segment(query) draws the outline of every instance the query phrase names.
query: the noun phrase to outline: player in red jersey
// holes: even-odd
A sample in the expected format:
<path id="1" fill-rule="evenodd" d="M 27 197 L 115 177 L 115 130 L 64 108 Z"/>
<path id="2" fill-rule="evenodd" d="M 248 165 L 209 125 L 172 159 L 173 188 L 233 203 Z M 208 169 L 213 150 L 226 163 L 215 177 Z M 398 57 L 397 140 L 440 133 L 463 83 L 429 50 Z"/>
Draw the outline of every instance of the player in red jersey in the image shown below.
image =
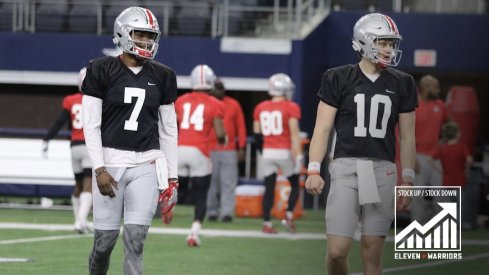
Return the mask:
<path id="1" fill-rule="evenodd" d="M 418 84 L 419 92 L 419 105 L 416 111 L 416 123 L 415 127 L 416 143 L 416 179 L 414 183 L 415 186 L 438 186 L 442 185 L 441 163 L 437 160 L 433 160 L 433 156 L 438 150 L 440 134 L 442 129 L 443 123 L 449 120 L 449 116 L 448 111 L 443 101 L 438 98 L 441 92 L 438 79 L 430 75 L 425 75 L 420 79 Z M 424 224 L 432 217 L 437 206 L 437 199 L 433 200 L 428 200 L 423 197 L 414 197 L 410 209 L 411 220 L 417 220 L 420 224 Z"/>
<path id="2" fill-rule="evenodd" d="M 62 110 L 56 121 L 49 130 L 43 141 L 43 156 L 47 158 L 49 140 L 55 137 L 64 124 L 70 122 L 69 127 L 71 131 L 71 144 L 70 144 L 72 160 L 72 166 L 75 179 L 75 186 L 71 198 L 75 220 L 74 229 L 80 233 L 87 233 L 89 229 L 87 218 L 91 210 L 92 204 L 91 179 L 92 181 L 92 168 L 85 142 L 82 124 L 82 93 L 78 92 L 67 96 L 63 99 L 62 106 Z M 81 85 L 86 73 L 86 68 L 81 68 L 79 75 L 78 87 L 81 92 Z"/>
<path id="3" fill-rule="evenodd" d="M 263 216 L 264 214 L 263 233 L 278 233 L 272 224 L 270 214 L 274 201 L 274 193 L 277 174 L 279 168 L 285 177 L 289 180 L 291 187 L 286 214 L 282 222 L 289 232 L 293 233 L 296 231 L 293 221 L 293 210 L 298 198 L 299 192 L 299 171 L 303 157 L 300 141 L 300 135 L 299 120 L 301 117 L 301 111 L 299 105 L 289 100 L 294 92 L 294 85 L 291 79 L 287 75 L 279 73 L 270 77 L 269 82 L 269 93 L 273 99 L 262 102 L 255 107 L 253 117 L 253 129 L 257 146 L 262 148 L 262 166 L 264 178 L 265 190 L 263 202 Z"/>
<path id="4" fill-rule="evenodd" d="M 238 181 L 238 160 L 244 160 L 244 150 L 246 143 L 246 127 L 242 109 L 238 101 L 226 95 L 223 82 L 216 78 L 215 89 L 210 93 L 223 103 L 225 108 L 223 121 L 228 140 L 227 144 L 223 145 L 218 144 L 215 134 L 211 131 L 211 154 L 212 168 L 211 185 L 209 189 L 207 201 L 208 217 L 209 221 L 217 221 L 219 214 L 224 222 L 232 222 L 235 210 L 235 191 Z"/>
<path id="5" fill-rule="evenodd" d="M 443 170 L 443 186 L 459 186 L 464 187 L 467 183 L 467 176 L 473 160 L 466 145 L 462 143 L 459 143 L 460 135 L 459 126 L 454 122 L 448 122 L 443 127 L 442 134 L 443 138 L 446 142 L 438 148 L 437 152 L 433 156 L 434 159 L 439 159 L 441 162 Z"/>
<path id="6" fill-rule="evenodd" d="M 189 246 L 196 247 L 200 246 L 199 232 L 205 217 L 207 196 L 211 178 L 210 143 L 210 139 L 211 131 L 214 131 L 219 143 L 224 145 L 226 138 L 222 119 L 224 114 L 224 106 L 219 100 L 209 94 L 209 91 L 213 89 L 216 76 L 210 67 L 206 65 L 197 65 L 192 71 L 190 77 L 192 88 L 192 92 L 186 94 L 180 97 L 176 100 L 175 107 L 179 129 L 178 138 L 178 169 L 180 188 L 186 188 L 190 182 L 192 191 L 195 198 L 195 206 L 194 221 L 191 228 L 191 231 L 187 238 L 187 242 Z"/>

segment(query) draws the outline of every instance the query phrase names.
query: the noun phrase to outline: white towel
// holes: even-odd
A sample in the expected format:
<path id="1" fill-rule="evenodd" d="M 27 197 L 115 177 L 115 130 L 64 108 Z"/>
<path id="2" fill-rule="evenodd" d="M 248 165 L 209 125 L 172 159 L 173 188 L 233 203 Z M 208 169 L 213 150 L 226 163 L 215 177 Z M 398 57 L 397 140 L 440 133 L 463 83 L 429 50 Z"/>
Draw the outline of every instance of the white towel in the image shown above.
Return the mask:
<path id="1" fill-rule="evenodd" d="M 379 194 L 375 177 L 374 169 L 372 160 L 364 160 L 358 159 L 356 160 L 358 179 L 358 183 L 359 201 L 360 205 L 368 204 L 373 203 L 379 203 L 381 202 Z"/>
<path id="2" fill-rule="evenodd" d="M 165 157 L 161 157 L 155 160 L 155 161 L 158 184 L 159 191 L 160 190 L 165 190 L 169 187 L 168 180 L 168 171 L 167 162 Z"/>

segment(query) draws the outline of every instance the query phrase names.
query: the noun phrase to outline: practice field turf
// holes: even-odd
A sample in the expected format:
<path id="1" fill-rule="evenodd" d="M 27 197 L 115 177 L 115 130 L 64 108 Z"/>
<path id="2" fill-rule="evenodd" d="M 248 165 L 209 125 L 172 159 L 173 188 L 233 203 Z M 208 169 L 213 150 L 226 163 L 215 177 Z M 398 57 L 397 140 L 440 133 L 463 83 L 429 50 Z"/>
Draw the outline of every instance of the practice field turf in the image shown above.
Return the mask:
<path id="1" fill-rule="evenodd" d="M 324 270 L 324 258 L 326 247 L 324 232 L 324 211 L 306 211 L 305 216 L 297 222 L 298 233 L 294 235 L 288 234 L 283 228 L 277 227 L 282 233 L 271 238 L 261 233 L 261 219 L 238 218 L 233 223 L 205 222 L 203 227 L 206 231 L 202 237 L 202 248 L 190 248 L 186 246 L 185 238 L 191 223 L 193 208 L 188 206 L 177 206 L 172 226 L 162 226 L 160 219 L 154 219 L 152 230 L 147 240 L 144 258 L 145 274 L 253 274 L 327 274 Z M 37 274 L 87 274 L 87 260 L 93 239 L 91 235 L 81 235 L 71 232 L 72 215 L 70 210 L 38 210 L 0 209 L 0 275 Z M 387 242 L 384 253 L 384 273 L 399 274 L 487 274 L 489 255 L 489 230 L 463 231 L 462 261 L 395 260 L 392 240 Z M 112 255 L 112 262 L 109 274 L 122 274 L 122 242 L 119 241 Z M 350 271 L 354 274 L 362 271 L 358 242 L 355 242 L 349 259 Z M 27 258 L 27 262 L 5 262 L 6 259 L 20 261 Z M 11 229 L 15 226 L 25 228 L 38 228 L 36 229 Z M 50 227 L 55 230 L 46 230 Z"/>

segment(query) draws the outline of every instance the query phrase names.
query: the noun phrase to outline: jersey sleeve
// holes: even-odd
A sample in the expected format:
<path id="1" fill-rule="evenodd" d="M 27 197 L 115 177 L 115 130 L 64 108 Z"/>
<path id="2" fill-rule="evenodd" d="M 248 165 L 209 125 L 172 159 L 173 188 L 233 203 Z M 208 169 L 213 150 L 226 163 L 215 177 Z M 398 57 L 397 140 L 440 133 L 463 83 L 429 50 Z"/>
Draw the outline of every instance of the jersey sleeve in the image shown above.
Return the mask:
<path id="1" fill-rule="evenodd" d="M 240 105 L 237 101 L 234 101 L 235 103 L 236 116 L 235 117 L 236 121 L 235 122 L 238 134 L 238 142 L 239 148 L 244 148 L 246 145 L 246 126 L 244 116 L 242 109 Z"/>
<path id="2" fill-rule="evenodd" d="M 320 89 L 317 94 L 322 101 L 336 108 L 338 108 L 340 104 L 341 96 L 341 92 L 338 86 L 339 80 L 338 76 L 333 69 L 329 69 L 322 75 L 321 85 Z"/>
<path id="3" fill-rule="evenodd" d="M 293 102 L 290 102 L 290 108 L 288 110 L 290 114 L 290 116 L 294 118 L 299 119 L 301 118 L 301 111 L 300 107 L 297 103 Z"/>
<path id="4" fill-rule="evenodd" d="M 104 86 L 102 81 L 103 77 L 103 68 L 99 62 L 91 61 L 88 65 L 86 75 L 82 85 L 82 90 L 84 94 L 90 96 L 98 98 L 103 99 L 104 95 L 103 93 L 104 89 Z"/>
<path id="5" fill-rule="evenodd" d="M 212 98 L 215 106 L 215 110 L 216 112 L 215 117 L 217 117 L 223 119 L 224 117 L 225 108 L 223 103 L 220 101 L 216 99 Z"/>
<path id="6" fill-rule="evenodd" d="M 64 98 L 62 102 L 62 107 L 63 109 L 69 111 L 67 112 L 71 112 L 71 104 L 72 106 L 69 96 L 67 96 L 65 97 Z"/>
<path id="7" fill-rule="evenodd" d="M 259 115 L 261 111 L 261 104 L 257 105 L 254 109 L 253 116 L 253 120 L 255 121 L 259 121 Z"/>
<path id="8" fill-rule="evenodd" d="M 405 113 L 414 111 L 418 105 L 418 98 L 415 81 L 414 80 L 412 76 L 408 75 L 408 76 L 404 81 L 403 85 L 405 90 L 404 91 L 402 98 L 402 100 L 399 111 L 401 113 Z"/>
<path id="9" fill-rule="evenodd" d="M 177 87 L 176 76 L 173 70 L 169 69 L 168 70 L 165 74 L 165 78 L 163 87 L 164 87 L 163 95 L 161 101 L 161 105 L 166 105 L 172 103 L 176 100 L 177 96 Z"/>

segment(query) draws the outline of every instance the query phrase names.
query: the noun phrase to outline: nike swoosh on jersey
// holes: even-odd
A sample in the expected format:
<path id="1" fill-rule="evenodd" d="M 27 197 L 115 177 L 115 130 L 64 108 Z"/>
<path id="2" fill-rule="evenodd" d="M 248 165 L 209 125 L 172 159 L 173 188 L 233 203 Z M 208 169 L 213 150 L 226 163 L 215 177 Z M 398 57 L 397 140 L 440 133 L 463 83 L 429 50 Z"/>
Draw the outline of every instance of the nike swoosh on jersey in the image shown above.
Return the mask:
<path id="1" fill-rule="evenodd" d="M 387 89 L 386 90 L 387 93 L 395 94 L 396 93 Z"/>
<path id="2" fill-rule="evenodd" d="M 156 85 L 156 84 L 148 82 L 147 84 L 151 86 Z"/>

